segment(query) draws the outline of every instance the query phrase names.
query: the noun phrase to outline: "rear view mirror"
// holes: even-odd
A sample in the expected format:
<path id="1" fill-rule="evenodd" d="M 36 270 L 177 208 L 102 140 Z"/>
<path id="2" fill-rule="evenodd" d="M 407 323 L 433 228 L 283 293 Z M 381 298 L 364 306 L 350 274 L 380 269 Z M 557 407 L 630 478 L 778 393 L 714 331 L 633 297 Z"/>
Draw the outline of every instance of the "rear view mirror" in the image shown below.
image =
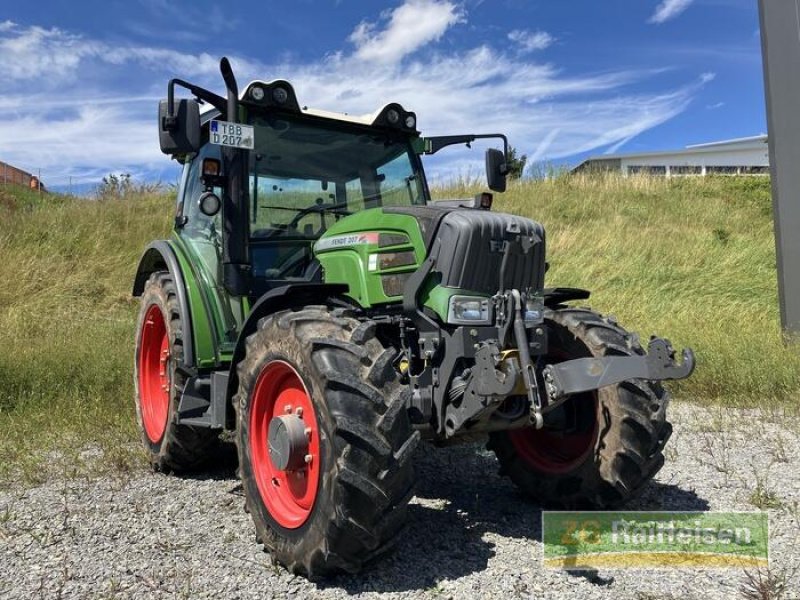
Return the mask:
<path id="1" fill-rule="evenodd" d="M 160 101 L 158 118 L 159 126 L 159 139 L 162 152 L 169 155 L 177 155 L 197 152 L 201 145 L 201 136 L 199 104 L 195 99 L 182 99 L 175 102 L 174 109 L 174 114 L 170 115 L 167 100 Z"/>
<path id="2" fill-rule="evenodd" d="M 506 163 L 505 155 L 502 151 L 495 149 L 487 149 L 486 154 L 486 173 L 488 186 L 492 191 L 503 192 L 506 190 L 506 175 L 508 171 Z"/>

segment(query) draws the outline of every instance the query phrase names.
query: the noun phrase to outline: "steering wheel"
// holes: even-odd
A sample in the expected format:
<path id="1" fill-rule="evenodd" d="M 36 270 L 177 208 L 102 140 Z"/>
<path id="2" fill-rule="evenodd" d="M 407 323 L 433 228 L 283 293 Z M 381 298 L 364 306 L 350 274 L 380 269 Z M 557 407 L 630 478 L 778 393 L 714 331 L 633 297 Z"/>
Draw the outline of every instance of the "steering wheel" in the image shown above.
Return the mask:
<path id="1" fill-rule="evenodd" d="M 311 261 L 311 256 L 306 247 L 302 247 L 279 266 L 267 269 L 264 274 L 267 279 L 284 279 L 290 273 L 298 268 L 302 263 Z"/>
<path id="2" fill-rule="evenodd" d="M 300 220 L 307 215 L 315 213 L 319 214 L 320 220 L 320 227 L 315 233 L 315 237 L 319 236 L 328 228 L 325 219 L 325 213 L 329 211 L 342 210 L 346 205 L 334 203 L 325 203 L 321 197 L 316 199 L 315 204 L 299 210 L 288 224 L 286 228 L 296 230 Z"/>

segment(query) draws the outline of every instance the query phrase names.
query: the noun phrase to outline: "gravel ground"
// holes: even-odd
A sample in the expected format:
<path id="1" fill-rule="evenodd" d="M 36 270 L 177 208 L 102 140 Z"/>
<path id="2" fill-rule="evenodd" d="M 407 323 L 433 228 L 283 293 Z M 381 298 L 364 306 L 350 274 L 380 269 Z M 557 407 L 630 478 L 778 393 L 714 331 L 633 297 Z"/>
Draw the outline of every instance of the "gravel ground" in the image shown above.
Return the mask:
<path id="1" fill-rule="evenodd" d="M 125 478 L 55 481 L 39 487 L 0 492 L 0 598 L 350 598 L 596 598 L 649 600 L 686 598 L 723 599 L 740 597 L 744 573 L 738 570 L 620 570 L 573 574 L 541 567 L 540 509 L 517 494 L 511 482 L 498 476 L 494 457 L 476 445 L 436 450 L 424 447 L 417 456 L 418 494 L 411 504 L 409 525 L 394 553 L 361 574 L 312 583 L 277 568 L 255 542 L 252 524 L 243 510 L 243 496 L 231 463 L 201 477 L 181 478 L 139 472 Z M 800 437 L 796 426 L 786 427 L 778 417 L 764 419 L 764 412 L 701 408 L 686 404 L 673 405 L 671 415 L 676 430 L 668 448 L 666 466 L 630 509 L 707 510 L 755 510 L 754 502 L 771 506 L 771 569 L 789 580 L 786 597 L 799 597 L 800 553 Z"/>

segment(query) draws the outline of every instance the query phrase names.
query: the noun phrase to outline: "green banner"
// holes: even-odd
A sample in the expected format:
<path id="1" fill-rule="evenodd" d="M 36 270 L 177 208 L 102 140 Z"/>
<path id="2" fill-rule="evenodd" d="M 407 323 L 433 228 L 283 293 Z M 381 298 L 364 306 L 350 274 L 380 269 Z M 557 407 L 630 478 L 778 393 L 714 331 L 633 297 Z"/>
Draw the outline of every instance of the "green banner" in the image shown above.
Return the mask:
<path id="1" fill-rule="evenodd" d="M 763 512 L 588 512 L 544 511 L 542 517 L 543 555 L 545 567 L 567 569 L 598 568 L 748 568 L 768 565 L 768 514 Z"/>

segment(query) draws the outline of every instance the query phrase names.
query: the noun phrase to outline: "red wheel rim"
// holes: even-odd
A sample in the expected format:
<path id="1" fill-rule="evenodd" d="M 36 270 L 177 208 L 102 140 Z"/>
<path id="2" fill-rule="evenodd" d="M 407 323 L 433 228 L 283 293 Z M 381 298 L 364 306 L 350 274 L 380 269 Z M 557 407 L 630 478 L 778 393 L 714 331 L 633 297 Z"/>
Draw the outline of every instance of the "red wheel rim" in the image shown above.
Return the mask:
<path id="1" fill-rule="evenodd" d="M 544 428 L 538 430 L 532 427 L 509 431 L 509 437 L 518 455 L 533 468 L 541 473 L 557 475 L 568 472 L 580 465 L 592 453 L 597 437 L 598 430 L 596 414 L 598 401 L 596 392 L 573 396 L 563 406 L 563 410 L 572 410 L 575 417 L 580 410 L 591 410 L 592 421 L 590 427 L 584 427 L 582 431 L 566 432 Z M 546 357 L 555 363 L 570 359 L 569 353 L 555 349 Z"/>
<path id="2" fill-rule="evenodd" d="M 320 448 L 317 422 L 313 404 L 306 388 L 296 370 L 285 361 L 273 361 L 265 366 L 258 376 L 251 401 L 249 424 L 249 443 L 252 467 L 259 493 L 263 502 L 273 519 L 284 528 L 294 529 L 303 525 L 312 511 L 319 483 L 320 463 Z M 270 458 L 268 433 L 271 420 L 276 417 L 292 413 L 302 417 L 309 440 L 308 452 L 305 466 L 299 470 L 287 471 L 277 469 Z"/>
<path id="3" fill-rule="evenodd" d="M 562 474 L 570 471 L 581 464 L 593 450 L 597 434 L 597 425 L 596 421 L 587 431 L 567 433 L 543 429 L 537 430 L 532 427 L 509 431 L 509 437 L 518 455 L 530 466 L 540 472 L 547 474 Z M 577 398 L 570 401 L 589 403 L 594 411 L 597 402 L 582 398 Z"/>
<path id="4" fill-rule="evenodd" d="M 138 362 L 138 376 L 140 407 L 143 425 L 148 439 L 153 443 L 157 443 L 161 440 L 166 429 L 170 397 L 170 348 L 165 320 L 160 308 L 156 304 L 149 306 L 142 324 Z"/>

